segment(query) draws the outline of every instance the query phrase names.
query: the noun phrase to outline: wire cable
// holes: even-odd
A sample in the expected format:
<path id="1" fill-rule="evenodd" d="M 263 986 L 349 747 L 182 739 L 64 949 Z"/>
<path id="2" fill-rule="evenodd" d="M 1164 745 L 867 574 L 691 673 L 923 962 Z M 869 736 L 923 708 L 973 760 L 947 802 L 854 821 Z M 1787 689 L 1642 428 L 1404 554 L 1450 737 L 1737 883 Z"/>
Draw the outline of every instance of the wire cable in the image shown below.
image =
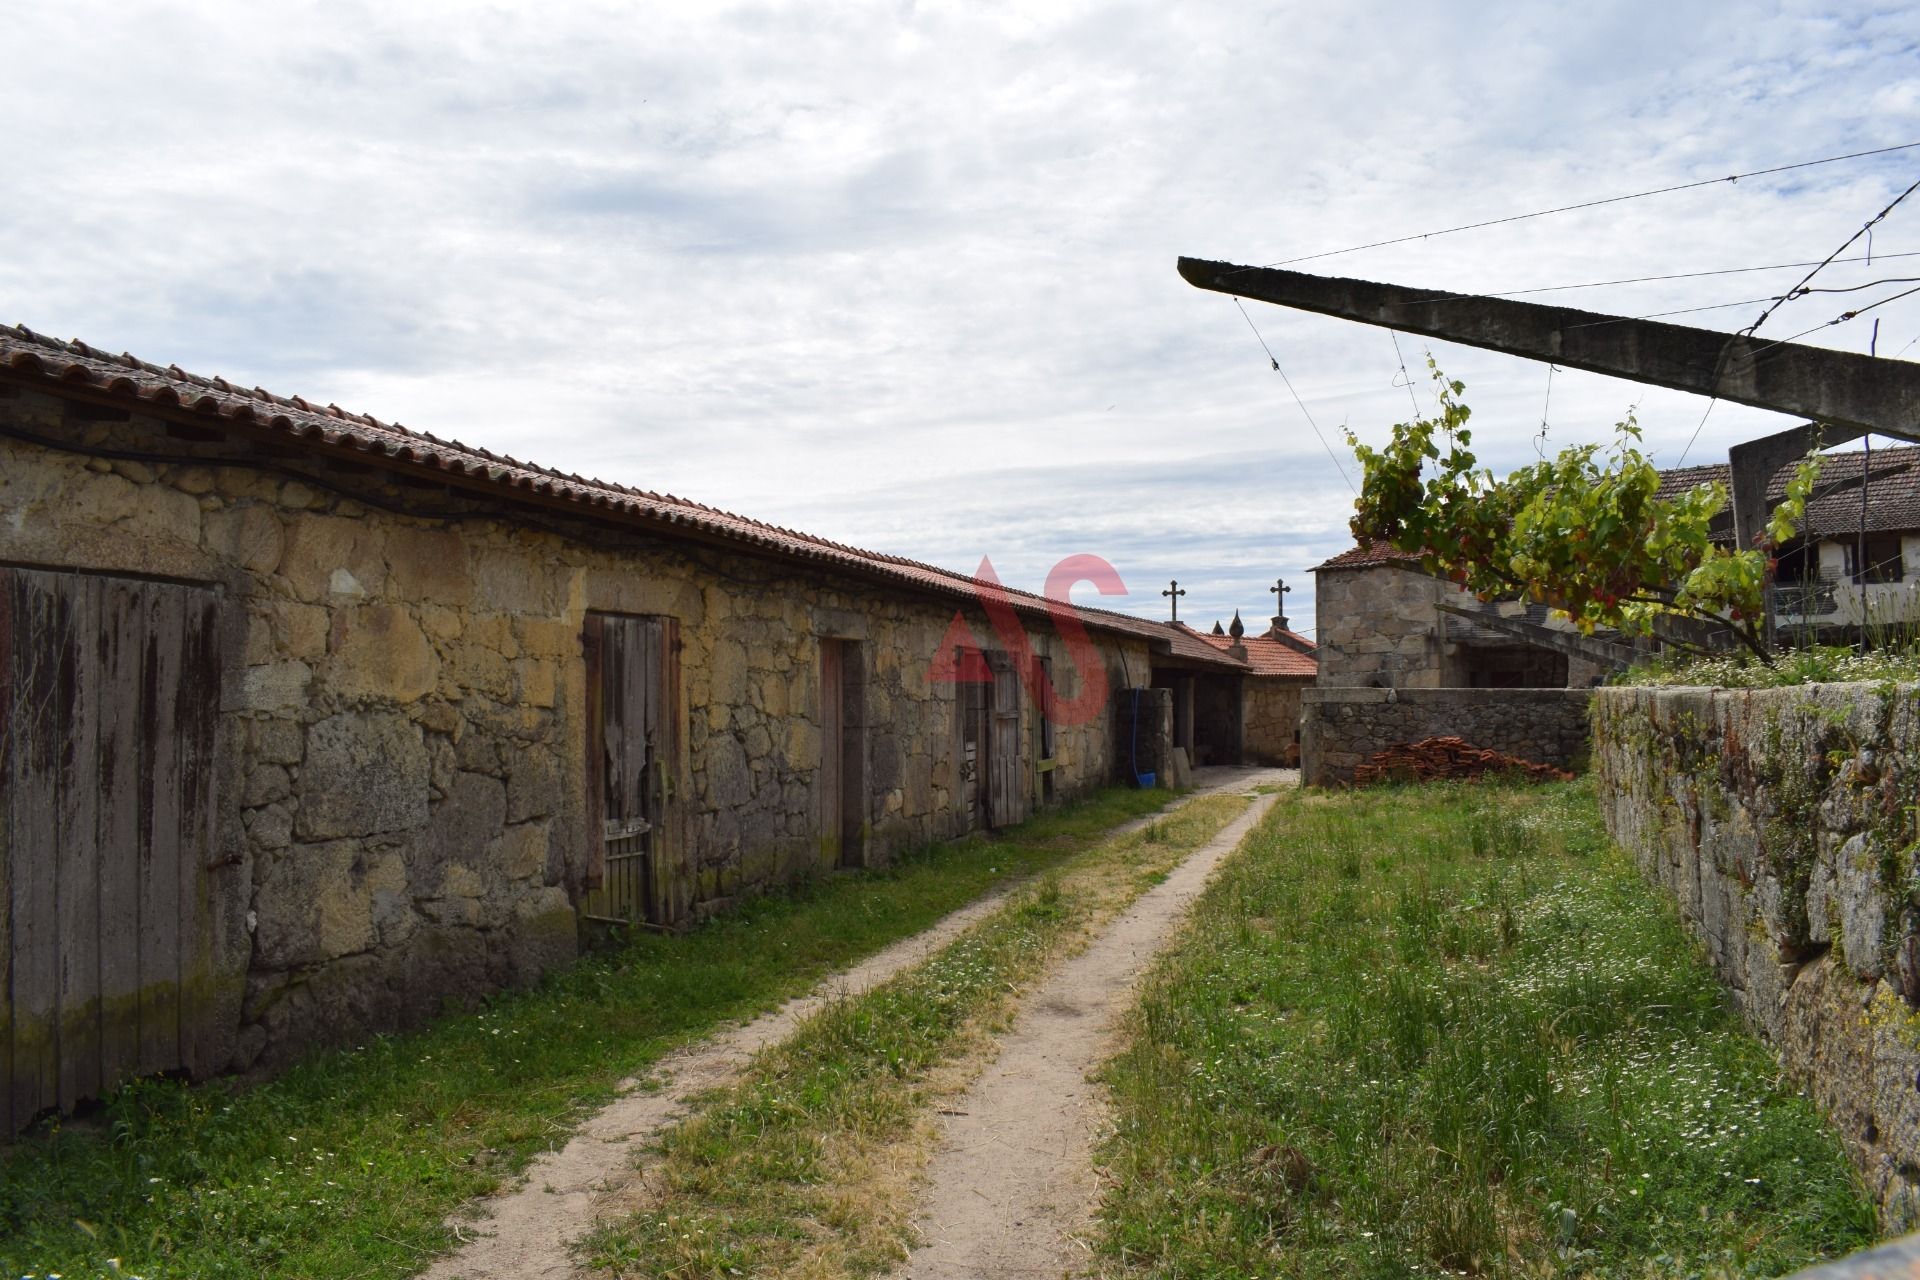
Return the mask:
<path id="1" fill-rule="evenodd" d="M 1274 371 L 1279 373 L 1298 406 L 1349 488 L 1357 494 L 1353 482 L 1297 392 L 1279 364 L 1270 347 L 1260 333 L 1238 297 L 1234 297 L 1233 301 L 1266 354 Z"/>
<path id="2" fill-rule="evenodd" d="M 1750 337 L 1780 305 L 1796 296 L 1818 273 L 1833 261 L 1863 235 L 1870 236 L 1874 226 L 1888 217 L 1893 210 L 1920 188 L 1920 179 L 1916 181 L 1907 188 L 1809 272 L 1782 300 L 1762 313 L 1744 332 Z"/>
<path id="3" fill-rule="evenodd" d="M 1752 298 L 1719 304 L 1712 304 L 1623 317 L 1615 317 L 1573 325 L 1564 326 L 1564 331 L 1709 311 L 1763 303 L 1790 300 L 1784 295 L 1771 295 L 1766 297 Z M 1816 293 L 1841 293 L 1852 292 L 1885 284 L 1920 283 L 1920 277 L 1882 279 L 1855 286 L 1825 288 L 1815 287 L 1804 289 L 1798 297 Z"/>
<path id="4" fill-rule="evenodd" d="M 1920 180 L 1916 180 L 1817 265 L 1780 299 L 1770 305 L 1737 336 L 1750 337 L 1781 306 L 1806 292 L 1808 284 L 1820 271 L 1833 262 L 1863 235 L 1871 237 L 1874 226 L 1884 220 L 1920 186 Z M 1752 352 L 1746 361 L 1749 371 L 1768 352 L 1820 329 L 1845 322 L 1862 313 L 1920 290 L 1915 288 L 1841 315 L 1823 325 L 1813 327 Z M 1719 385 L 1732 345 L 1730 341 L 1722 346 L 1716 361 L 1711 383 L 1715 388 Z M 1709 400 L 1707 409 L 1681 457 L 1682 464 L 1718 398 L 1717 390 Z"/>
<path id="5" fill-rule="evenodd" d="M 1277 267 L 1495 226 L 1709 186 L 1833 163 L 1920 148 L 1920 141 L 1806 161 L 1560 206 L 1315 253 L 1264 264 L 1263 267 Z"/>
<path id="6" fill-rule="evenodd" d="M 1750 362 L 1756 362 L 1761 356 L 1774 349 L 1825 328 L 1842 324 L 1879 307 L 1920 292 L 1920 286 L 1876 301 L 1865 306 L 1845 312 L 1834 318 L 1790 336 L 1771 343 L 1755 351 Z"/>
<path id="7" fill-rule="evenodd" d="M 1505 291 L 1445 295 L 1388 304 L 1391 308 L 1482 299 L 1519 297 L 1535 294 L 1701 278 L 1818 266 L 1816 262 L 1793 262 L 1748 267 L 1674 273 L 1563 285 L 1537 287 Z M 1836 258 L 1832 264 L 1870 262 L 1875 258 L 1886 259 L 1920 257 L 1920 251 Z"/>
<path id="8" fill-rule="evenodd" d="M 1399 347 L 1397 331 L 1389 330 L 1395 352 L 1402 381 L 1408 392 L 1416 420 L 1420 415 L 1420 409 L 1403 356 Z"/>

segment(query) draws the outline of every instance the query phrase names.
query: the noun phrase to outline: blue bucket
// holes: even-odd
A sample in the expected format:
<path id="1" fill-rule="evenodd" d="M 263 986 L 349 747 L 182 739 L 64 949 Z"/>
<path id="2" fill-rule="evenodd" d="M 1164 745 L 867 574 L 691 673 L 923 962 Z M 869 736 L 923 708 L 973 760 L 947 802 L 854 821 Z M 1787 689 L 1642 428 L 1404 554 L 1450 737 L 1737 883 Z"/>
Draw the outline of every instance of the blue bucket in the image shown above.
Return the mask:
<path id="1" fill-rule="evenodd" d="M 1136 781 L 1139 789 L 1153 789 L 1157 783 L 1157 774 L 1153 772 L 1136 773 Z"/>

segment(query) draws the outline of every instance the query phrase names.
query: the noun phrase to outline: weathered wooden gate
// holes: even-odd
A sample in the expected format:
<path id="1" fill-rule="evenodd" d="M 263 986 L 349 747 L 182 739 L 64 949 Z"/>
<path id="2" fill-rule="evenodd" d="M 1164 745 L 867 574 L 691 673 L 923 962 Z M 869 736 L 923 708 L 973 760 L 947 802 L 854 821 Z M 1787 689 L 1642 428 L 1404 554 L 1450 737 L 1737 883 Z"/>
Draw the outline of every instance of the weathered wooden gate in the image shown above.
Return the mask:
<path id="1" fill-rule="evenodd" d="M 589 785 L 588 828 L 594 838 L 580 910 L 585 918 L 611 923 L 664 922 L 672 912 L 661 878 L 662 860 L 671 826 L 667 820 L 676 750 L 677 696 L 674 619 L 589 613 L 584 626 L 587 684 L 587 774 Z"/>
<path id="2" fill-rule="evenodd" d="M 958 753 L 957 790 L 955 808 L 956 834 L 963 834 L 990 826 L 989 808 L 991 761 L 991 685 L 983 681 L 964 681 L 957 684 Z"/>
<path id="3" fill-rule="evenodd" d="M 992 711 L 992 744 L 990 752 L 989 816 L 991 825 L 997 828 L 1016 824 L 1024 818 L 1029 786 L 1021 765 L 1021 734 L 1020 673 L 1002 655 L 994 654 L 993 659 Z"/>
<path id="4" fill-rule="evenodd" d="M 69 1107 L 130 1077 L 183 1069 L 200 1076 L 225 1067 L 240 973 L 215 951 L 215 928 L 247 888 L 214 852 L 220 596 L 214 589 L 168 582 L 0 566 L 0 924 L 0 1122 L 11 1132 L 48 1107 Z"/>
<path id="5" fill-rule="evenodd" d="M 820 772 L 817 788 L 821 809 L 821 832 L 825 860 L 833 866 L 863 866 L 866 822 L 866 748 L 864 706 L 865 673 L 861 643 L 852 640 L 828 638 L 821 640 L 821 704 L 822 738 Z"/>

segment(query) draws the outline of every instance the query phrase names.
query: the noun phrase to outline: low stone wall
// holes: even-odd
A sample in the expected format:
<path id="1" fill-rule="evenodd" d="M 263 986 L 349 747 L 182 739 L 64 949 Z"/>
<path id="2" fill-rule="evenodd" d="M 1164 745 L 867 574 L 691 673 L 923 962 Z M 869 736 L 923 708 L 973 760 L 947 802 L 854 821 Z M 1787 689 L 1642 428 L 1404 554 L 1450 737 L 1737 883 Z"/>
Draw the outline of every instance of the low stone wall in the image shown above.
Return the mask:
<path id="1" fill-rule="evenodd" d="M 1576 769 L 1583 766 L 1588 736 L 1589 690 L 1543 689 L 1395 689 L 1315 687 L 1303 692 L 1301 723 L 1303 781 L 1309 785 L 1342 785 L 1351 781 L 1355 767 L 1388 746 L 1442 736 L 1457 736 L 1476 746 L 1495 750 L 1535 762 Z"/>
<path id="2" fill-rule="evenodd" d="M 1866 1176 L 1889 1231 L 1920 1226 L 1920 898 L 1915 862 L 1920 780 L 1920 687 L 1828 685 L 1773 690 L 1609 689 L 1595 695 L 1594 752 L 1600 801 L 1610 831 L 1647 875 L 1670 890 L 1750 1025 L 1773 1045 L 1787 1070 L 1825 1109 Z"/>

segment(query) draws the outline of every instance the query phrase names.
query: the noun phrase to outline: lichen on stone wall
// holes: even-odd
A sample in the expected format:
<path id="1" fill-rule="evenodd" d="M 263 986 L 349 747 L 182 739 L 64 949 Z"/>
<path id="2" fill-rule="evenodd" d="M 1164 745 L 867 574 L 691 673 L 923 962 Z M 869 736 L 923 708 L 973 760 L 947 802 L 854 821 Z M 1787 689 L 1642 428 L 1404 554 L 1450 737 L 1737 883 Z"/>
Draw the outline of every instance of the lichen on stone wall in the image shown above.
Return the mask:
<path id="1" fill-rule="evenodd" d="M 1669 890 L 1747 1019 L 1829 1113 L 1879 1197 L 1889 1229 L 1920 1224 L 1920 1036 L 1913 1033 L 1920 1001 L 1920 899 L 1915 899 L 1915 783 L 1920 777 L 1920 691 L 1908 686 L 1829 685 L 1765 690 L 1619 688 L 1597 694 L 1593 722 L 1599 798 L 1610 830 L 1649 876 Z"/>

